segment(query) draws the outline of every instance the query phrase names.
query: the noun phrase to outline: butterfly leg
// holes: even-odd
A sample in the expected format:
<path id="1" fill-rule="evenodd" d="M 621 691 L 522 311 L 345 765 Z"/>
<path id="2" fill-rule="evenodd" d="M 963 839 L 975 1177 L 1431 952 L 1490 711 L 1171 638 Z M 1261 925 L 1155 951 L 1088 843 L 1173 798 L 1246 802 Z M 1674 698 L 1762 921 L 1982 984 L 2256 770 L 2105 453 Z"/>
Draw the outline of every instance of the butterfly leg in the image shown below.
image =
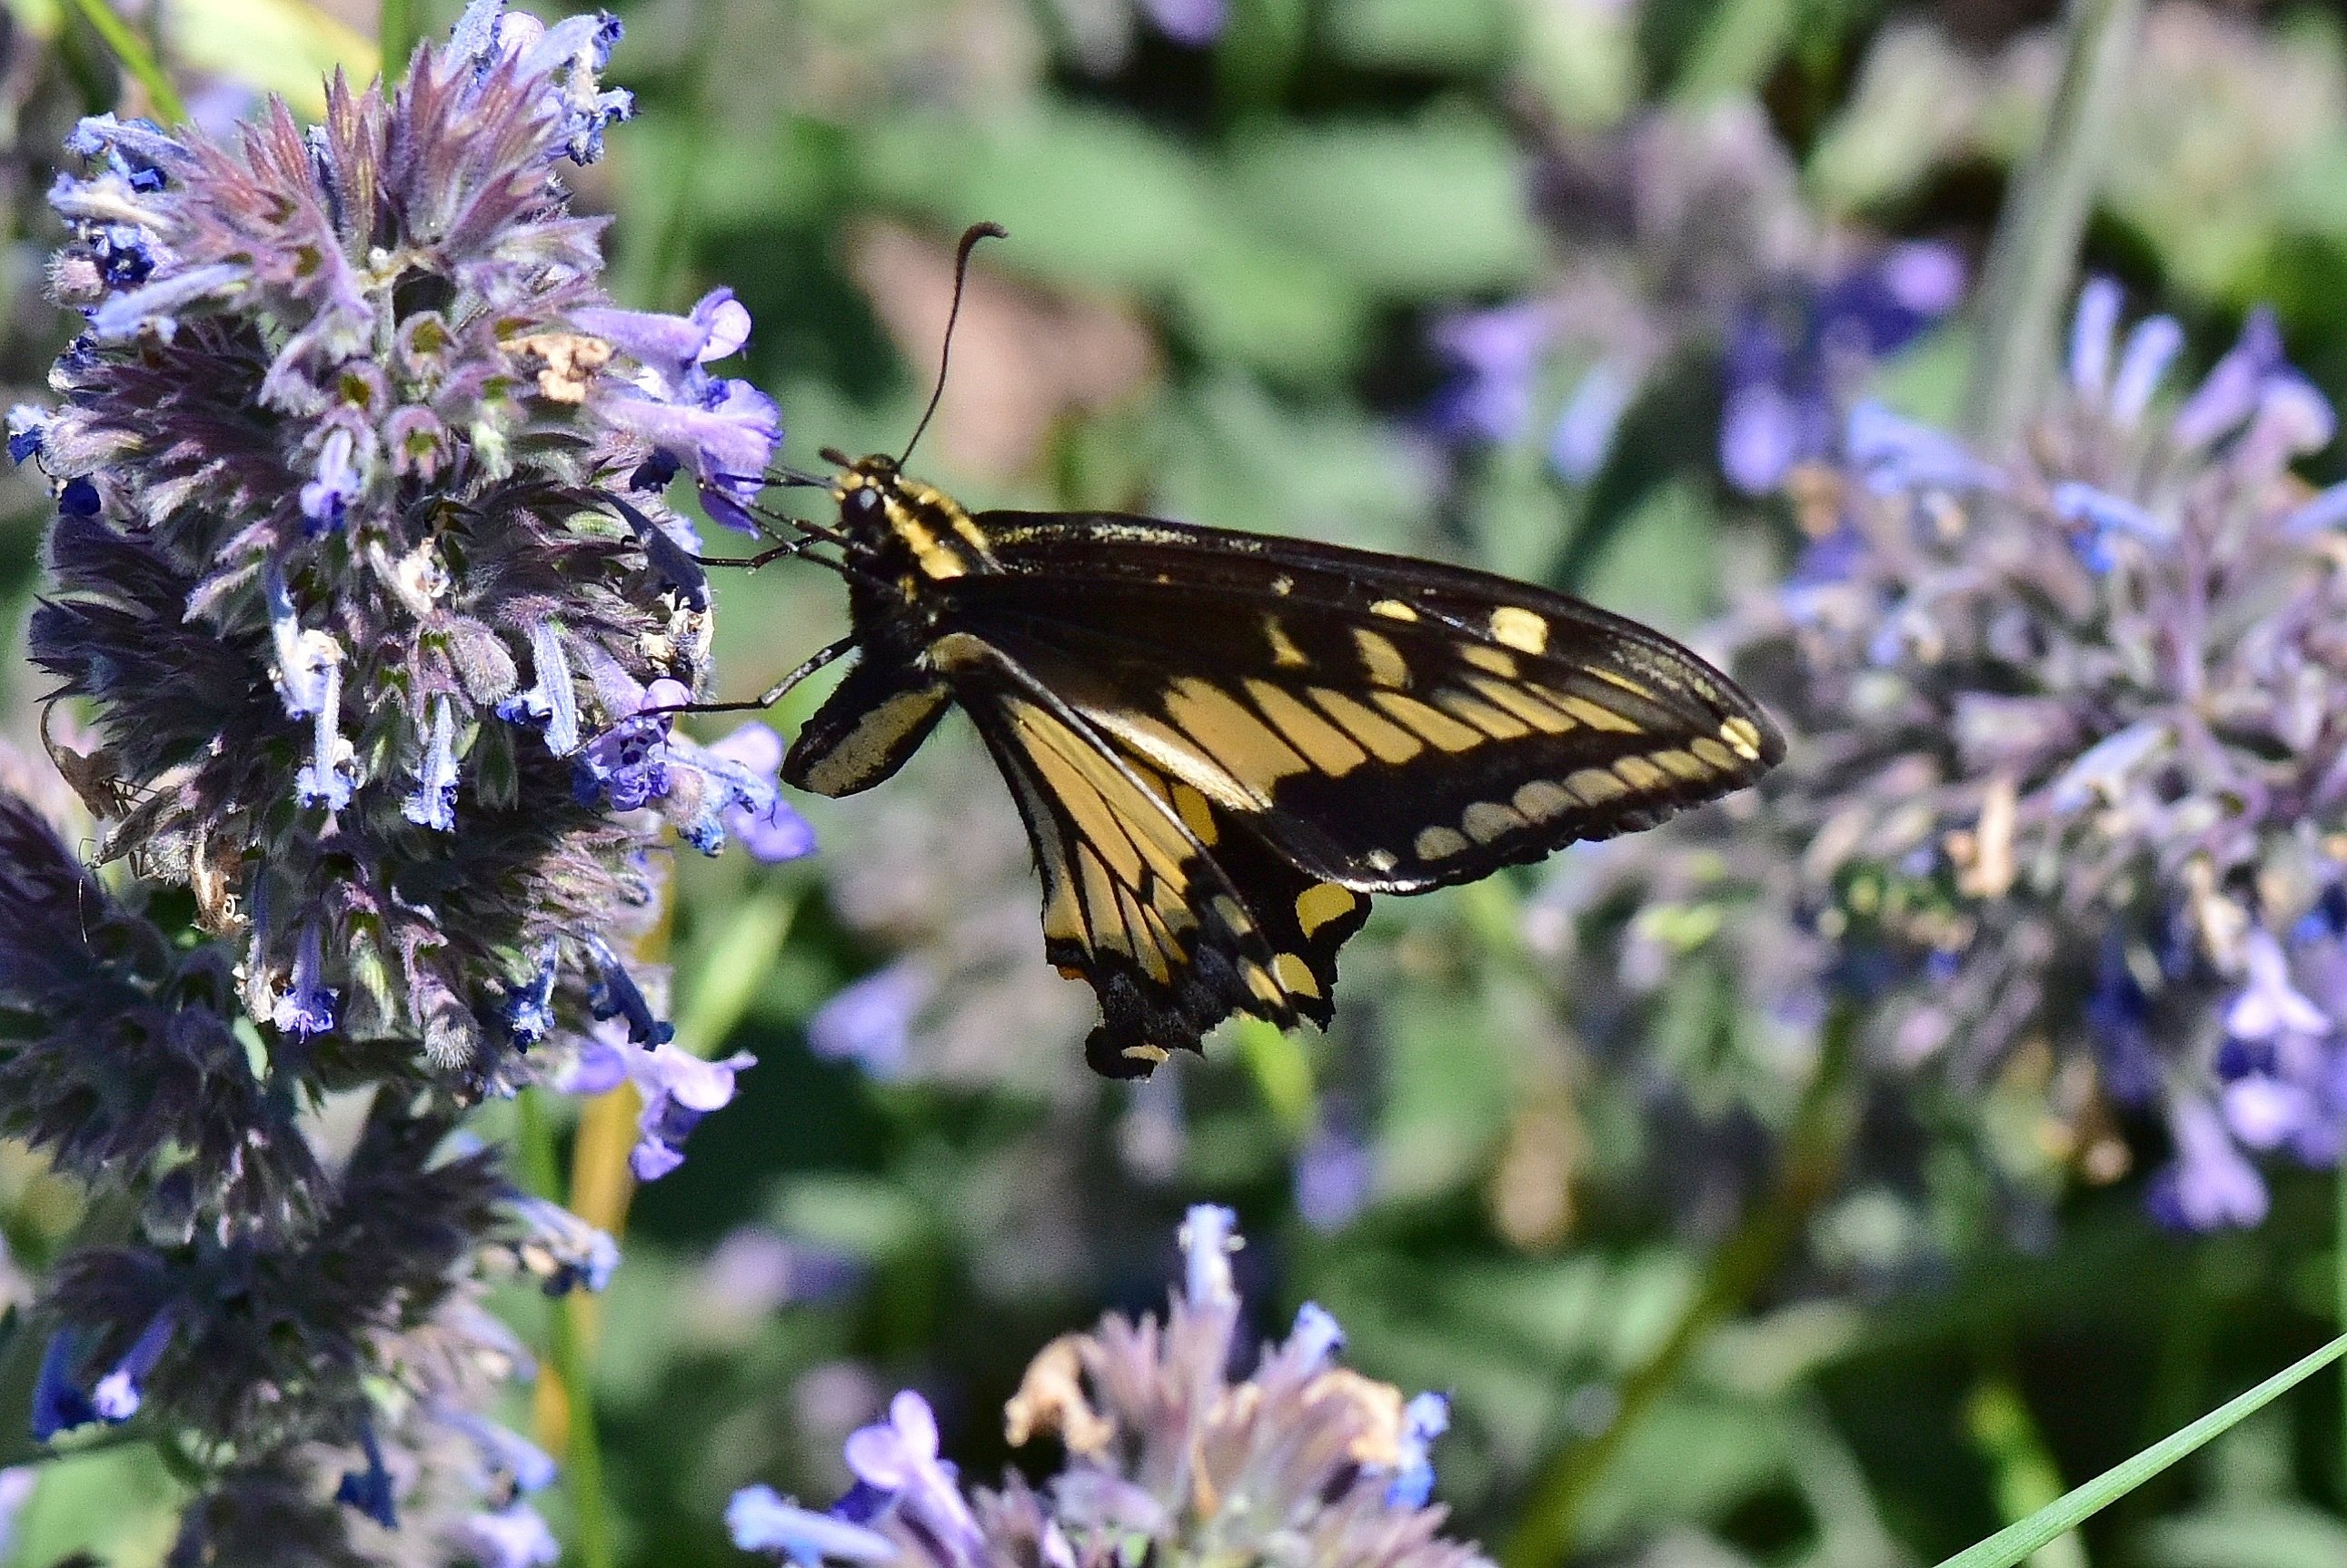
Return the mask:
<path id="1" fill-rule="evenodd" d="M 708 713 L 758 711 L 772 707 L 798 684 L 854 649 L 857 640 L 851 634 L 822 648 L 755 699 L 724 702 L 700 702 L 677 704 L 661 708 L 642 710 L 648 713 Z"/>

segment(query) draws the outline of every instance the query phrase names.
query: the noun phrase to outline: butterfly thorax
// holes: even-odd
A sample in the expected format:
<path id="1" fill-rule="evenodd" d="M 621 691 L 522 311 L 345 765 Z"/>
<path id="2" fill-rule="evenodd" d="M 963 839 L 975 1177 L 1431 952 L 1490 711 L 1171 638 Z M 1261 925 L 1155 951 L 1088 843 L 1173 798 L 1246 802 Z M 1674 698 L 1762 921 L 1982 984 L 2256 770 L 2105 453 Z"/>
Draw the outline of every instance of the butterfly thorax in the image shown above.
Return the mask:
<path id="1" fill-rule="evenodd" d="M 919 603 L 925 584 L 999 569 L 982 533 L 960 504 L 938 488 L 903 475 L 896 459 L 884 454 L 866 456 L 841 471 L 833 491 L 853 563 L 867 574 L 898 584 L 907 602 Z"/>

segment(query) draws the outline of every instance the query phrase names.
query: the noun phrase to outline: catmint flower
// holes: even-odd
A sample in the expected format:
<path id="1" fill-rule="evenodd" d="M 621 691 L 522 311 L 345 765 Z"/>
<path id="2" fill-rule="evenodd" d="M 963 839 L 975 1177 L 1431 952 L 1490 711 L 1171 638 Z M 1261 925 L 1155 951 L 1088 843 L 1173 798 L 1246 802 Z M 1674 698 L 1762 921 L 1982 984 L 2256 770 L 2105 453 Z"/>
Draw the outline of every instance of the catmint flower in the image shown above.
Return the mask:
<path id="1" fill-rule="evenodd" d="M 898 1547 L 885 1535 L 833 1515 L 804 1508 L 761 1484 L 735 1492 L 726 1510 L 726 1524 L 734 1544 L 744 1551 L 773 1553 L 805 1568 L 819 1568 L 825 1563 L 880 1563 L 898 1556 Z"/>
<path id="2" fill-rule="evenodd" d="M 364 1469 L 344 1472 L 337 1486 L 335 1499 L 387 1529 L 396 1529 L 398 1519 L 393 1481 L 386 1466 L 379 1442 L 371 1425 L 361 1424 L 360 1442 L 364 1460 Z"/>
<path id="3" fill-rule="evenodd" d="M 893 1399 L 887 1419 L 858 1430 L 848 1438 L 844 1452 L 847 1465 L 859 1482 L 886 1500 L 885 1504 L 927 1540 L 936 1542 L 949 1563 L 979 1562 L 985 1540 L 959 1490 L 955 1468 L 938 1458 L 938 1431 L 931 1407 L 919 1394 L 906 1389 Z"/>
<path id="4" fill-rule="evenodd" d="M 1294 1200 L 1297 1214 L 1307 1225 L 1324 1233 L 1342 1230 L 1368 1205 L 1376 1184 L 1376 1153 L 1348 1128 L 1325 1124 L 1315 1131 L 1296 1155 L 1293 1176 Z"/>
<path id="5" fill-rule="evenodd" d="M 870 1534 L 925 1568 L 1010 1562 L 1099 1568 L 1141 1560 L 1199 1568 L 1224 1562 L 1308 1560 L 1318 1568 L 1474 1568 L 1483 1561 L 1472 1549 L 1440 1536 L 1445 1511 L 1428 1504 L 1431 1446 L 1447 1422 L 1447 1407 L 1434 1395 L 1405 1404 L 1399 1391 L 1341 1366 L 1342 1335 L 1328 1314 L 1307 1306 L 1286 1344 L 1264 1348 L 1245 1380 L 1233 1380 L 1240 1321 L 1236 1300 L 1210 1290 L 1202 1307 L 1185 1285 L 1160 1320 L 1106 1317 L 1094 1331 L 1055 1338 L 1035 1357 L 1003 1416 L 1013 1446 L 1054 1435 L 1064 1448 L 1063 1468 L 1039 1489 L 1013 1472 L 998 1491 L 962 1491 L 951 1468 L 935 1460 L 935 1425 L 918 1395 L 899 1394 L 887 1421 L 855 1433 L 847 1451 L 860 1486 L 825 1514 L 811 1513 L 758 1486 L 737 1494 L 728 1514 L 737 1545 L 784 1554 L 806 1568 L 825 1561 L 877 1562 Z M 1225 1211 L 1192 1212 L 1189 1245 L 1210 1245 L 1220 1256 L 1233 1242 Z"/>
<path id="6" fill-rule="evenodd" d="M 477 1512 L 467 1516 L 451 1532 L 453 1544 L 481 1568 L 550 1568 L 560 1560 L 561 1550 L 541 1515 L 528 1502 L 515 1501 L 499 1510 Z"/>
<path id="7" fill-rule="evenodd" d="M 513 1208 L 523 1223 L 524 1232 L 514 1245 L 514 1252 L 525 1271 L 538 1277 L 546 1295 L 558 1296 L 582 1286 L 590 1293 L 601 1293 L 620 1262 L 618 1247 L 609 1235 L 547 1200 L 523 1196 L 512 1199 Z"/>
<path id="8" fill-rule="evenodd" d="M 936 988 L 917 963 L 902 959 L 860 979 L 836 992 L 818 1009 L 807 1026 L 808 1044 L 815 1055 L 828 1060 L 857 1062 L 871 1076 L 887 1081 L 903 1073 L 909 1054 L 913 1019 Z"/>
<path id="9" fill-rule="evenodd" d="M 1433 1441 L 1449 1429 L 1449 1401 L 1441 1394 L 1425 1393 L 1414 1397 L 1405 1408 L 1393 1478 L 1388 1488 L 1388 1501 L 1405 1507 L 1423 1507 L 1430 1497 L 1435 1479 L 1430 1454 Z"/>
<path id="10" fill-rule="evenodd" d="M 1216 41 L 1228 23 L 1228 0 L 1141 0 L 1141 9 L 1153 26 L 1171 40 L 1186 47 L 1202 48 Z"/>
<path id="11" fill-rule="evenodd" d="M 1438 323 L 1431 334 L 1435 348 L 1453 367 L 1452 378 L 1437 395 L 1431 421 L 1447 436 L 1503 443 L 1519 436 L 1529 422 L 1544 356 L 1557 331 L 1549 313 L 1532 302 L 1454 314 Z"/>
<path id="12" fill-rule="evenodd" d="M 2333 1164 L 2347 1136 L 2347 863 L 2338 849 L 2347 815 L 2347 586 L 2336 568 L 2338 513 L 2321 508 L 2289 466 L 2332 439 L 2330 409 L 2285 360 L 2270 317 L 2253 312 L 2238 343 L 2194 389 L 2161 396 L 2180 333 L 2157 318 L 2122 333 L 2116 291 L 2097 282 L 2081 294 L 2065 378 L 2014 454 L 1993 459 L 1932 428 L 1865 405 L 1853 413 L 1842 482 L 1804 514 L 1814 538 L 1780 594 L 1744 609 L 1720 635 L 1725 655 L 1797 734 L 1787 773 L 1731 809 L 1578 864 L 1555 884 L 1581 911 L 1638 907 L 1614 982 L 1651 993 L 1697 956 L 1725 961 L 1762 1002 L 1755 1027 L 1809 1040 L 1833 1007 L 1856 1009 L 1877 1062 L 1977 1082 L 2027 1041 L 2046 1041 L 2060 1065 L 2045 1110 L 2049 1175 L 2114 1180 L 2133 1156 L 2114 1128 L 2164 1124 L 2169 1163 L 2147 1186 L 2154 1214 L 2191 1229 L 2258 1224 L 2269 1205 L 2254 1154 Z M 1579 994 L 1602 1016 L 1604 977 Z"/>
<path id="13" fill-rule="evenodd" d="M 706 748 L 672 730 L 675 712 L 691 699 L 682 683 L 661 680 L 646 688 L 630 713 L 579 753 L 573 785 L 579 801 L 626 812 L 656 805 L 685 841 L 711 854 L 722 849 L 729 831 L 740 835 L 753 858 L 771 862 L 799 857 L 814 850 L 813 830 L 781 799 L 774 777 L 783 758 L 783 745 L 769 727 L 753 722 Z"/>
<path id="14" fill-rule="evenodd" d="M 1193 1205 L 1180 1229 L 1179 1239 L 1185 1262 L 1185 1298 L 1193 1308 L 1202 1310 L 1235 1306 L 1237 1299 L 1229 1260 L 1240 1245 L 1235 1232 L 1236 1215 L 1230 1208 L 1214 1204 Z"/>
<path id="15" fill-rule="evenodd" d="M 755 1058 L 745 1051 L 720 1061 L 703 1061 L 666 1041 L 648 1050 L 630 1050 L 630 1071 L 645 1102 L 640 1120 L 640 1140 L 630 1155 L 630 1167 L 640 1180 L 652 1181 L 675 1170 L 684 1160 L 681 1146 L 702 1117 L 732 1102 L 738 1073 L 755 1064 Z"/>
<path id="16" fill-rule="evenodd" d="M 855 1287 L 865 1276 L 863 1266 L 850 1254 L 794 1241 L 760 1225 L 744 1225 L 730 1232 L 712 1251 L 692 1294 L 696 1307 L 723 1322 L 756 1324 L 788 1304 L 835 1300 Z"/>

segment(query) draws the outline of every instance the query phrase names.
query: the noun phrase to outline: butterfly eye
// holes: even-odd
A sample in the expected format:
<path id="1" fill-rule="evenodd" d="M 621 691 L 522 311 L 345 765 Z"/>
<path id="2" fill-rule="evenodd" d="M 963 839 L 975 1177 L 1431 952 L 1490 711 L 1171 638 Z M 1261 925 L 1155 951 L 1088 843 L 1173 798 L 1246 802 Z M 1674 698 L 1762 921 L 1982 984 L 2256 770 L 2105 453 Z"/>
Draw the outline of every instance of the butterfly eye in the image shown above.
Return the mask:
<path id="1" fill-rule="evenodd" d="M 884 514 L 884 504 L 877 490 L 867 486 L 848 492 L 841 503 L 843 519 L 848 524 L 870 528 L 877 525 Z"/>

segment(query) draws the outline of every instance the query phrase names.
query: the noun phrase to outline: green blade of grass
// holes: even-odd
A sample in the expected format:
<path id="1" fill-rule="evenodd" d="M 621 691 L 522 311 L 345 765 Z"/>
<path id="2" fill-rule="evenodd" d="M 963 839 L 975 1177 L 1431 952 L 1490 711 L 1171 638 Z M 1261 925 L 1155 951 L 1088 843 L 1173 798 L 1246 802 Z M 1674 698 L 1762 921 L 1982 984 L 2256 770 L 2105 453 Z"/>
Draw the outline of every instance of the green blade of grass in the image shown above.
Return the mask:
<path id="1" fill-rule="evenodd" d="M 124 69 L 142 85 L 156 114 L 169 125 L 185 124 L 188 117 L 185 106 L 162 67 L 136 32 L 102 0 L 76 0 L 77 8 L 116 56 Z"/>
<path id="2" fill-rule="evenodd" d="M 2347 1353 L 2347 1336 L 2343 1336 L 2121 1464 L 2078 1487 L 2028 1517 L 1941 1563 L 1940 1568 L 2011 1568 L 2050 1542 Z"/>

